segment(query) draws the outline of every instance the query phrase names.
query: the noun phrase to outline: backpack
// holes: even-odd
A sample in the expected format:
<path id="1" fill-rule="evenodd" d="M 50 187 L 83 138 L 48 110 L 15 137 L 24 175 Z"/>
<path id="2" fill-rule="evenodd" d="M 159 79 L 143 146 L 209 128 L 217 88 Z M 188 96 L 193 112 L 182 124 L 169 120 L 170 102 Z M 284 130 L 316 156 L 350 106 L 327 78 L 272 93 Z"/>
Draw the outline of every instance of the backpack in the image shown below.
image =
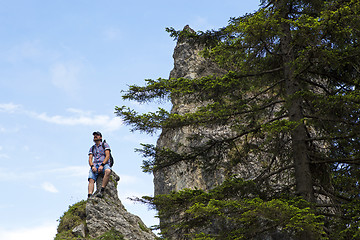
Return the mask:
<path id="1" fill-rule="evenodd" d="M 109 162 L 110 167 L 112 167 L 114 163 L 114 160 L 111 153 L 111 151 L 109 148 L 110 153 Z M 105 139 L 102 143 L 102 146 L 105 152 L 105 148 L 104 144 L 106 141 Z M 95 147 L 93 144 L 92 148 L 92 152 L 95 157 L 95 155 L 94 147 Z"/>

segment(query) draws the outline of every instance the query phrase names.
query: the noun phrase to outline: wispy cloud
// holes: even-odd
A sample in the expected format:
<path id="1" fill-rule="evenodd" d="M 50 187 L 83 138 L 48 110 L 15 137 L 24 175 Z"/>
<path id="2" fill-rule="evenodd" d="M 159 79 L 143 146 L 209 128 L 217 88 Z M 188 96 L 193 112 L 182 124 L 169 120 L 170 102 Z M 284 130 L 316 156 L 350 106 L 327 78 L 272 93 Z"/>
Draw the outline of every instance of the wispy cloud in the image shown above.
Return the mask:
<path id="1" fill-rule="evenodd" d="M 35 118 L 46 122 L 61 125 L 75 126 L 78 125 L 98 127 L 105 127 L 105 131 L 115 131 L 119 129 L 123 124 L 121 119 L 116 117 L 111 117 L 107 115 L 102 115 L 78 114 L 74 116 L 65 116 L 57 115 L 51 116 L 46 113 L 41 113 L 31 112 L 30 115 Z"/>
<path id="2" fill-rule="evenodd" d="M 79 177 L 84 178 L 88 175 L 89 167 L 86 165 L 82 166 L 71 166 L 62 168 L 58 168 L 46 170 L 46 173 L 57 174 L 55 175 L 60 175 L 68 177 Z"/>
<path id="3" fill-rule="evenodd" d="M 0 112 L 4 112 L 13 113 L 19 110 L 20 110 L 21 106 L 22 105 L 18 105 L 13 103 L 0 103 Z"/>
<path id="4" fill-rule="evenodd" d="M 41 184 L 41 188 L 46 191 L 52 193 L 58 193 L 58 191 L 54 185 L 52 183 L 48 182 L 45 182 Z"/>
<path id="5" fill-rule="evenodd" d="M 23 172 L 16 170 L 18 171 L 13 171 L 9 169 L 0 167 L 0 172 L 2 172 L 2 174 L 0 174 L 0 181 L 22 181 L 27 180 L 38 179 L 40 175 L 41 176 L 59 176 L 63 178 L 70 178 L 68 177 L 75 178 L 73 177 L 78 178 L 76 177 L 82 178 L 86 178 L 86 177 L 88 173 L 88 167 L 89 166 L 86 165 L 82 166 L 72 166 L 61 168 L 57 168 L 42 170 L 35 170 Z"/>
<path id="6" fill-rule="evenodd" d="M 108 132 L 117 131 L 123 124 L 122 120 L 117 117 L 109 115 L 94 114 L 90 111 L 86 111 L 78 109 L 70 108 L 66 110 L 71 114 L 70 116 L 58 115 L 50 115 L 47 113 L 40 113 L 38 112 L 25 110 L 22 106 L 12 103 L 0 103 L 0 112 L 13 113 L 24 114 L 36 119 L 46 122 L 59 125 L 75 126 L 79 126 L 79 125 L 95 127 L 103 129 Z M 4 131 L 6 130 L 0 127 L 0 131 Z"/>

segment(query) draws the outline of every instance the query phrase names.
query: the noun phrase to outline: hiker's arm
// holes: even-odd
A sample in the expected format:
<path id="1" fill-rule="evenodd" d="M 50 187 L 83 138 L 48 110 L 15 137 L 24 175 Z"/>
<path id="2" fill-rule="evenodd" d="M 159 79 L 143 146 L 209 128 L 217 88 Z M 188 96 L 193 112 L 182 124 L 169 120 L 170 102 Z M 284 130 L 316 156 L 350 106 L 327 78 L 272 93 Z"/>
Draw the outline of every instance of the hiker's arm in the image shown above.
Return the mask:
<path id="1" fill-rule="evenodd" d="M 99 166 L 98 171 L 98 172 L 102 172 L 103 170 L 103 165 L 105 165 L 108 161 L 110 157 L 110 150 L 105 150 L 105 158 L 101 165 Z"/>
<path id="2" fill-rule="evenodd" d="M 93 159 L 93 154 L 89 154 L 89 165 L 94 172 L 93 168 L 94 170 Z"/>

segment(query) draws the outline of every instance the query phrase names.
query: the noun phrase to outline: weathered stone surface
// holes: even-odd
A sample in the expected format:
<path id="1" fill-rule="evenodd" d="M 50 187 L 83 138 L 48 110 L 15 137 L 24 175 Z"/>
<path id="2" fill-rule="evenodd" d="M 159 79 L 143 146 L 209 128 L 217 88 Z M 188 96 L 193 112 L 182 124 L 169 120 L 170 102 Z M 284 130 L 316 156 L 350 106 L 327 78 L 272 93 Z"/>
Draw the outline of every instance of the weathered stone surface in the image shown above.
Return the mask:
<path id="1" fill-rule="evenodd" d="M 97 237 L 110 230 L 114 229 L 124 235 L 125 239 L 132 240 L 152 240 L 156 237 L 154 233 L 148 229 L 139 217 L 127 212 L 118 197 L 117 184 L 120 178 L 114 171 L 111 174 L 110 180 L 106 188 L 103 198 L 93 197 L 89 198 L 86 205 L 86 222 L 88 231 L 90 237 Z M 102 177 L 99 177 L 97 183 L 97 189 L 101 189 Z M 96 195 L 97 191 L 93 194 Z"/>
<path id="2" fill-rule="evenodd" d="M 85 238 L 86 236 L 86 229 L 84 224 L 81 224 L 79 225 L 72 230 L 72 232 L 75 236 Z"/>
<path id="3" fill-rule="evenodd" d="M 232 165 L 229 169 L 229 157 L 231 153 L 223 154 L 218 162 L 217 168 L 211 171 L 205 170 L 195 162 L 178 162 L 170 166 L 154 171 L 154 183 L 155 195 L 170 193 L 172 191 L 177 191 L 185 188 L 209 190 L 222 183 L 227 177 L 235 174 L 246 180 L 252 180 L 263 174 L 264 170 L 271 171 L 269 166 L 274 167 L 281 168 L 284 161 L 277 159 L 274 161 L 271 156 L 264 151 L 264 153 L 250 154 L 245 157 L 236 166 Z M 172 129 L 163 129 L 163 130 L 157 142 L 157 147 L 162 148 L 168 148 L 178 153 L 186 153 L 188 148 L 200 145 L 210 139 L 221 139 L 234 137 L 236 133 L 231 130 L 230 126 L 220 126 L 212 125 L 207 127 L 196 127 L 188 126 Z M 170 78 L 179 78 L 181 77 L 191 79 L 199 78 L 211 75 L 220 76 L 226 73 L 226 71 L 217 66 L 215 63 L 201 56 L 202 46 L 190 43 L 179 38 L 173 54 L 174 62 L 174 67 L 170 74 Z M 191 95 L 184 97 L 180 97 L 173 94 L 171 99 L 173 106 L 170 112 L 182 115 L 186 113 L 193 112 L 199 107 L 207 103 L 193 99 Z M 289 171 L 284 171 L 283 176 L 278 175 L 270 178 L 269 186 L 273 187 L 274 193 L 282 188 L 293 184 L 293 180 L 288 177 L 292 174 L 290 169 Z M 261 146 L 264 140 L 247 135 L 246 141 L 254 146 Z M 194 134 L 201 136 L 203 140 L 196 142 L 189 139 Z M 241 150 L 245 139 L 239 138 L 236 143 Z M 211 162 L 213 156 L 209 155 L 207 161 Z M 192 31 L 187 25 L 185 29 Z M 236 119 L 237 123 L 242 120 Z"/>
<path id="4" fill-rule="evenodd" d="M 174 190 L 177 191 L 186 188 L 190 188 L 209 189 L 224 181 L 224 174 L 222 170 L 211 173 L 204 173 L 203 169 L 199 168 L 196 164 L 180 162 L 172 166 L 154 172 L 154 183 L 155 195 L 162 194 L 166 194 Z M 177 43 L 173 53 L 174 67 L 170 74 L 169 78 L 184 78 L 193 79 L 211 75 L 221 75 L 226 72 L 214 63 L 202 57 L 199 53 L 204 49 L 198 45 L 193 45 L 180 39 Z M 157 142 L 158 147 L 165 147 L 177 152 L 184 152 L 185 150 L 182 146 L 187 146 L 192 145 L 187 138 L 194 133 L 202 133 L 207 132 L 213 135 L 221 133 L 228 133 L 227 129 L 213 129 L 203 128 L 181 127 L 183 128 L 172 129 L 171 131 L 163 130 Z M 199 102 L 189 100 L 192 96 L 187 96 L 186 101 L 185 99 L 173 96 L 171 100 L 173 105 L 171 113 L 184 114 L 190 112 L 194 112 L 197 107 L 202 106 Z M 189 31 L 194 31 L 188 26 L 184 27 Z"/>
<path id="5" fill-rule="evenodd" d="M 217 168 L 210 171 L 203 168 L 197 162 L 178 162 L 170 166 L 154 171 L 154 183 L 155 195 L 166 194 L 186 188 L 195 189 L 209 190 L 224 182 L 227 177 L 235 174 L 247 180 L 254 179 L 259 176 L 270 163 L 272 159 L 266 155 L 255 154 L 249 155 L 236 165 L 229 168 L 229 153 L 222 155 Z M 173 56 L 174 60 L 174 67 L 170 74 L 170 78 L 184 78 L 193 79 L 211 75 L 219 76 L 223 75 L 225 71 L 212 62 L 203 58 L 200 54 L 202 47 L 179 39 L 175 48 Z M 178 153 L 187 153 L 189 145 L 193 147 L 200 145 L 207 139 L 230 137 L 235 133 L 227 126 L 216 126 L 212 125 L 207 127 L 194 127 L 188 126 L 172 129 L 163 129 L 163 130 L 157 142 L 157 147 L 162 148 L 168 148 Z M 199 107 L 207 103 L 198 101 L 191 96 L 181 97 L 173 94 L 171 99 L 173 106 L 171 112 L 182 115 L 186 113 L 193 112 Z M 292 174 L 289 170 L 284 176 L 278 179 L 272 178 L 270 183 L 275 193 L 276 189 L 292 184 L 292 179 L 288 177 Z M 265 234 L 255 239 L 290 239 L 285 237 L 281 238 L 276 237 L 278 233 L 271 235 Z M 169 239 L 184 239 L 181 232 L 176 231 L 168 235 Z M 204 138 L 200 142 L 191 141 L 189 137 L 195 134 Z M 252 145 L 262 145 L 262 142 L 254 138 L 248 137 L 247 141 L 251 141 Z M 160 223 L 166 223 L 180 218 L 178 216 L 173 216 L 173 219 L 160 219 Z M 203 229 L 202 232 L 216 232 L 216 229 Z M 241 149 L 242 140 L 240 138 L 238 144 Z M 207 161 L 211 162 L 213 156 L 210 155 Z M 187 25 L 186 28 L 191 31 Z"/>

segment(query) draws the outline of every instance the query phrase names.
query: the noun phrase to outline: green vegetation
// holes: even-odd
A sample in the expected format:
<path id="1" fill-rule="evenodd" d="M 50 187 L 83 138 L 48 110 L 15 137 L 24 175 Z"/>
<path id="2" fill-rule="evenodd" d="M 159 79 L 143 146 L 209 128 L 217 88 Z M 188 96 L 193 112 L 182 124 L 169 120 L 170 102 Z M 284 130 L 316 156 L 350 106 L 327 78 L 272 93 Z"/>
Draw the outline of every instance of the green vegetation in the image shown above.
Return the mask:
<path id="1" fill-rule="evenodd" d="M 58 219 L 59 223 L 57 230 L 57 234 L 55 238 L 55 240 L 71 239 L 78 239 L 73 235 L 72 230 L 73 228 L 80 225 L 80 224 L 84 224 L 86 227 L 86 202 L 87 201 L 83 200 L 69 207 L 68 211 L 67 211 L 61 216 L 59 220 Z"/>
<path id="2" fill-rule="evenodd" d="M 148 228 L 143 224 L 139 222 L 138 221 L 138 225 L 142 231 L 146 232 L 150 232 L 150 229 Z"/>
<path id="3" fill-rule="evenodd" d="M 278 231 L 296 236 L 300 239 L 359 239 L 360 219 L 360 190 L 359 186 L 360 172 L 360 54 L 360 2 L 356 0 L 262 0 L 260 9 L 254 13 L 231 19 L 228 25 L 218 30 L 200 32 L 168 30 L 173 38 L 204 46 L 203 55 L 228 72 L 221 77 L 209 76 L 198 79 L 169 79 L 147 80 L 145 86 L 131 86 L 122 98 L 143 103 L 156 100 L 183 99 L 185 103 L 196 103 L 199 107 L 196 111 L 181 115 L 169 112 L 161 108 L 155 112 L 141 114 L 126 106 L 116 107 L 117 114 L 136 131 L 152 134 L 158 130 L 171 130 L 189 126 L 194 129 L 215 126 L 228 126 L 234 134 L 217 137 L 199 131 L 188 139 L 192 144 L 181 146 L 181 152 L 146 144 L 142 150 L 145 159 L 143 169 L 148 172 L 157 171 L 180 162 L 196 163 L 208 171 L 213 171 L 220 166 L 225 168 L 230 173 L 245 161 L 257 161 L 262 168 L 252 183 L 245 183 L 238 186 L 241 176 L 230 177 L 228 182 L 208 194 L 198 190 L 185 190 L 167 195 L 142 199 L 157 208 L 161 220 L 167 218 L 172 221 L 162 222 L 160 228 L 165 238 L 168 233 L 181 232 L 190 239 L 245 239 Z M 292 177 L 294 183 L 277 190 L 271 182 L 274 178 L 281 182 L 285 182 L 284 176 Z M 230 164 L 221 166 L 224 155 L 230 157 Z M 245 187 L 252 184 L 257 191 Z M 322 197 L 322 204 L 316 200 Z"/>
<path id="4" fill-rule="evenodd" d="M 313 206 L 301 198 L 293 198 L 284 196 L 274 199 L 266 199 L 262 192 L 258 191 L 254 188 L 254 182 L 234 178 L 226 181 L 220 186 L 208 192 L 201 190 L 184 189 L 178 192 L 174 192 L 164 195 L 159 195 L 154 198 L 146 197 L 141 201 L 157 206 L 162 206 L 159 209 L 159 215 L 165 219 L 171 219 L 173 216 L 182 215 L 181 221 L 166 223 L 159 225 L 163 235 L 167 235 L 168 231 L 176 228 L 178 232 L 190 239 L 194 239 L 198 240 L 203 239 L 250 239 L 264 232 L 271 234 L 275 233 L 280 229 L 285 236 L 295 236 L 299 233 L 305 230 L 311 232 L 313 237 L 320 240 L 324 234 L 324 217 L 316 213 Z M 215 233 L 208 234 L 203 233 L 210 229 L 218 229 Z"/>
<path id="5" fill-rule="evenodd" d="M 65 212 L 63 216 L 61 216 L 59 220 L 59 224 L 57 230 L 57 234 L 54 240 L 76 240 L 81 239 L 72 233 L 72 229 L 83 223 L 86 228 L 86 202 L 87 201 L 83 200 L 69 207 L 68 211 Z M 114 229 L 112 229 L 97 238 L 91 238 L 88 236 L 85 237 L 85 239 L 90 240 L 122 240 L 124 239 L 123 235 Z"/>
<path id="6" fill-rule="evenodd" d="M 95 240 L 124 240 L 124 236 L 120 233 L 114 229 L 112 229 L 102 235 L 94 239 Z"/>
<path id="7" fill-rule="evenodd" d="M 114 179 L 113 175 L 110 175 L 109 181 L 112 181 L 114 184 L 116 189 L 117 189 L 118 183 L 119 182 L 115 180 L 117 179 Z"/>

